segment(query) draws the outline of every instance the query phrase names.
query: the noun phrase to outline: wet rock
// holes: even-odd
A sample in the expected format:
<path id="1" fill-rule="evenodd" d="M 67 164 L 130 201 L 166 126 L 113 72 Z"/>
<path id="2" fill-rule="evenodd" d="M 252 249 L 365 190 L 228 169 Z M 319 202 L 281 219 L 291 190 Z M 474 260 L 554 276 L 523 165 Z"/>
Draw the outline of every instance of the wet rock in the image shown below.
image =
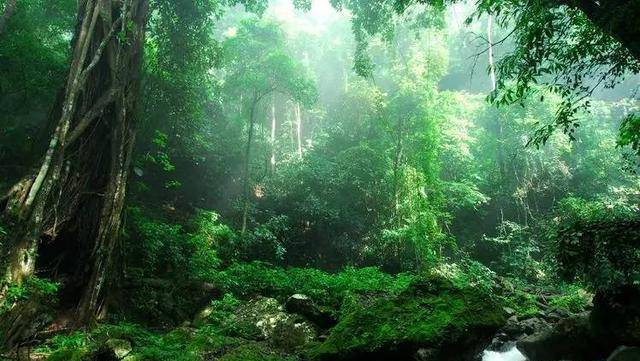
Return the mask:
<path id="1" fill-rule="evenodd" d="M 525 337 L 517 342 L 518 349 L 531 361 L 583 360 L 593 360 L 602 357 L 602 353 L 597 343 L 592 336 L 589 325 L 589 315 L 586 313 L 565 319 L 559 322 L 553 327 L 533 334 Z"/>
<path id="2" fill-rule="evenodd" d="M 518 323 L 519 331 L 523 334 L 529 335 L 541 332 L 547 331 L 551 329 L 551 325 L 543 319 L 539 318 L 531 318 L 522 321 Z"/>
<path id="3" fill-rule="evenodd" d="M 636 361 L 640 360 L 640 347 L 631 347 L 621 346 L 615 350 L 611 356 L 606 361 Z"/>
<path id="4" fill-rule="evenodd" d="M 530 318 L 520 321 L 516 315 L 509 317 L 505 326 L 498 331 L 487 350 L 499 352 L 504 352 L 512 348 L 515 341 L 521 339 L 526 336 L 550 330 L 552 326 L 545 319 L 539 318 Z"/>

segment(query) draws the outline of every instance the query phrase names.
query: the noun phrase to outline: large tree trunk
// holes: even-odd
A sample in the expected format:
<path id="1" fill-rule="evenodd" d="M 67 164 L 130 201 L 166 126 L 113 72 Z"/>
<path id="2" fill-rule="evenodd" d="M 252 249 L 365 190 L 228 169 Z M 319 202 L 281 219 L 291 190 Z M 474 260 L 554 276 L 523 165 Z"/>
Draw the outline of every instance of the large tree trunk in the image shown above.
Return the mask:
<path id="1" fill-rule="evenodd" d="M 0 203 L 4 209 L 3 222 L 9 226 L 11 242 L 2 251 L 4 260 L 3 289 L 10 283 L 20 283 L 38 269 L 51 267 L 46 261 L 55 258 L 64 266 L 63 302 L 69 307 L 77 307 L 77 323 L 84 324 L 93 321 L 102 308 L 103 294 L 107 273 L 120 228 L 128 172 L 135 136 L 135 109 L 140 77 L 145 29 L 148 16 L 148 0 L 79 0 L 78 24 L 73 44 L 73 54 L 63 97 L 54 110 L 56 127 L 38 170 L 17 184 Z M 44 248 L 51 254 L 38 258 Z M 4 292 L 0 289 L 0 301 Z"/>

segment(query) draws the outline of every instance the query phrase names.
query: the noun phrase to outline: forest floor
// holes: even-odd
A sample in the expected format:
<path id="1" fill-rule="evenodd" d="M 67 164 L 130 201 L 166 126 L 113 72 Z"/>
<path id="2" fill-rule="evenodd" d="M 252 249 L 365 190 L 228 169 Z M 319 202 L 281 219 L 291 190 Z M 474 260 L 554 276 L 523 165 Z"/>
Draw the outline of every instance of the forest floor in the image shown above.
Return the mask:
<path id="1" fill-rule="evenodd" d="M 65 331 L 62 327 L 54 332 L 43 333 L 6 359 L 59 361 L 166 360 L 186 361 L 207 360 L 233 361 L 354 360 L 476 360 L 484 349 L 505 350 L 517 339 L 550 327 L 554 323 L 590 308 L 590 295 L 574 290 L 563 295 L 528 292 L 505 279 L 485 274 L 471 274 L 451 265 L 423 274 L 388 275 L 375 268 L 348 269 L 336 274 L 329 274 L 315 269 L 280 269 L 257 263 L 233 265 L 220 273 L 207 302 L 200 310 L 192 309 L 192 317 L 173 327 L 168 320 L 172 299 L 166 299 L 164 304 L 154 304 L 153 295 L 160 290 L 146 289 L 149 305 L 138 304 L 138 314 L 113 314 L 106 321 L 88 330 Z"/>

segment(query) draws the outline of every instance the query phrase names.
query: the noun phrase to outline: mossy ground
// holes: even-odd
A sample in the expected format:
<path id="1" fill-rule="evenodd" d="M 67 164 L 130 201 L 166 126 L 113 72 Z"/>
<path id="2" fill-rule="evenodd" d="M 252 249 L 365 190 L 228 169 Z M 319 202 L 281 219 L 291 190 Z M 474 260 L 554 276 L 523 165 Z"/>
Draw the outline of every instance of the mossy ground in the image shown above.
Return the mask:
<path id="1" fill-rule="evenodd" d="M 489 336 L 507 321 L 499 302 L 488 295 L 471 288 L 459 288 L 440 280 L 432 279 L 418 282 L 399 296 L 391 298 L 381 298 L 359 308 L 345 316 L 331 332 L 327 340 L 309 352 L 310 359 L 325 360 L 337 360 L 354 358 L 359 355 L 393 352 L 403 353 L 414 351 L 420 347 L 439 348 L 446 344 L 467 343 L 469 336 L 478 334 L 482 337 Z"/>
<path id="2" fill-rule="evenodd" d="M 90 330 L 55 336 L 34 350 L 50 361 L 74 361 L 95 360 L 97 355 L 106 348 L 110 340 L 122 340 L 131 347 L 125 361 L 146 361 L 263 360 L 270 361 L 311 360 L 340 360 L 377 355 L 404 355 L 408 357 L 419 348 L 437 350 L 455 348 L 473 348 L 477 345 L 483 345 L 506 320 L 504 309 L 519 306 L 515 311 L 519 316 L 536 312 L 535 297 L 523 291 L 496 292 L 496 284 L 448 272 L 392 276 L 373 268 L 358 270 L 354 269 L 335 275 L 313 270 L 296 269 L 290 270 L 270 269 L 263 265 L 235 265 L 219 278 L 225 282 L 219 284 L 225 295 L 211 302 L 205 313 L 196 317 L 195 323 L 167 330 L 150 331 L 150 327 L 127 323 L 102 324 Z M 338 318 L 338 323 L 329 330 L 317 330 L 328 336 L 314 341 L 301 348 L 286 349 L 254 332 L 248 332 L 256 328 L 230 321 L 262 296 L 281 304 L 289 295 L 297 293 L 309 294 L 317 305 L 329 309 Z M 359 282 L 364 278 L 378 282 Z"/>

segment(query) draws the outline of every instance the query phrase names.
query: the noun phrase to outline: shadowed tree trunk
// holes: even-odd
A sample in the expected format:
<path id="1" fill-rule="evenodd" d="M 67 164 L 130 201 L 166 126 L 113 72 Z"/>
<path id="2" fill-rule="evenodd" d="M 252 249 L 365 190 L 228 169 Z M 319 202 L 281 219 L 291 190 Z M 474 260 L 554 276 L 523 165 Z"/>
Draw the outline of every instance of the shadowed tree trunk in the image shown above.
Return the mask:
<path id="1" fill-rule="evenodd" d="M 5 3 L 3 13 L 1 17 L 0 18 L 0 36 L 2 35 L 6 27 L 7 23 L 14 13 L 16 8 L 16 1 L 18 0 L 7 0 Z"/>
<path id="2" fill-rule="evenodd" d="M 3 266 L 1 300 L 9 283 L 20 283 L 38 269 L 48 267 L 45 260 L 55 257 L 42 255 L 44 247 L 65 265 L 62 301 L 66 307 L 76 308 L 77 324 L 86 324 L 95 319 L 103 307 L 104 291 L 107 274 L 120 229 L 128 172 L 135 136 L 135 110 L 140 78 L 145 28 L 148 16 L 148 0 L 79 0 L 78 5 L 78 23 L 73 43 L 73 53 L 63 96 L 52 113 L 56 126 L 38 169 L 14 186 L 0 202 L 3 222 L 8 226 L 10 242 L 2 251 Z M 11 315 L 7 344 L 18 341 L 29 319 L 23 315 Z"/>

